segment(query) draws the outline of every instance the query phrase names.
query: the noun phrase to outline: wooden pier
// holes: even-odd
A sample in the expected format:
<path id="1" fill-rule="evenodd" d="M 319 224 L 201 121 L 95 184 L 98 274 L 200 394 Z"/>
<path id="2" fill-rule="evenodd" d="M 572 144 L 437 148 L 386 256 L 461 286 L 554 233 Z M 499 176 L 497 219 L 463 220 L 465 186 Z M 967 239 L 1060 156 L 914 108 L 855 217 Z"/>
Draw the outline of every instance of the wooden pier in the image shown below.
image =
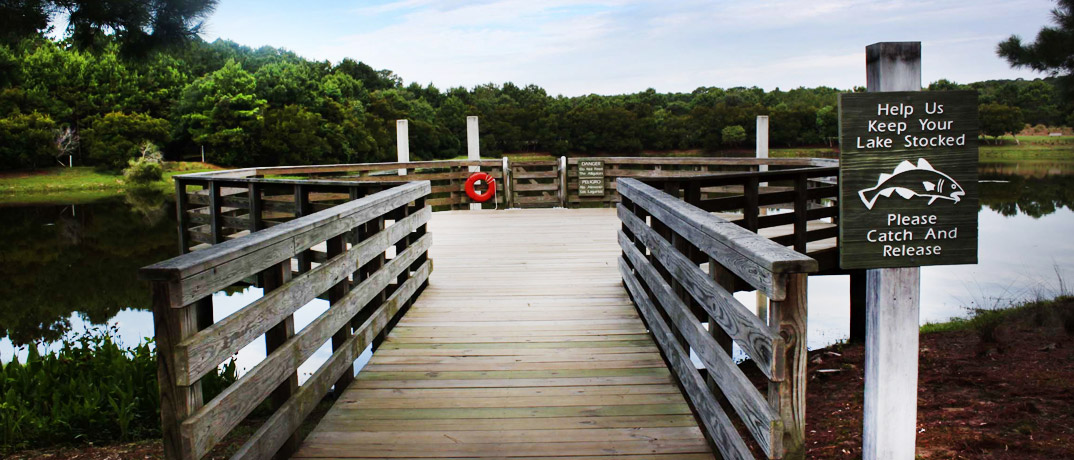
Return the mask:
<path id="1" fill-rule="evenodd" d="M 645 171 L 645 161 L 613 160 L 607 197 L 579 202 L 568 160 L 546 178 L 521 165 L 498 164 L 511 192 L 491 207 L 553 203 L 592 209 L 470 209 L 455 189 L 463 168 L 489 166 L 487 161 L 424 162 L 408 175 L 384 175 L 408 164 L 345 165 L 245 170 L 183 176 L 177 180 L 181 243 L 188 254 L 144 268 L 141 275 L 152 282 L 165 453 L 169 459 L 196 460 L 206 456 L 257 408 L 267 403 L 274 413 L 242 441 L 232 459 L 305 458 L 711 458 L 717 451 L 724 458 L 798 459 L 805 454 L 806 275 L 832 269 L 830 256 L 838 226 L 832 214 L 830 164 L 799 168 L 806 160 L 782 161 L 783 170 L 757 172 L 757 160 L 721 159 L 688 160 L 680 166 L 663 159 Z M 199 380 L 239 350 L 262 339 L 269 355 L 217 396 L 204 396 Z M 237 284 L 256 284 L 266 295 L 214 324 L 212 293 Z M 331 306 L 305 328 L 295 330 L 293 313 L 318 297 Z M 327 342 L 333 354 L 300 386 L 296 369 Z M 310 434 L 300 437 L 302 423 L 326 397 L 334 403 Z M 746 309 L 732 294 L 753 289 L 766 296 L 767 309 Z M 371 345 L 373 358 L 355 375 L 354 361 Z M 731 359 L 734 344 L 751 360 L 741 367 Z M 329 174 L 305 179 L 263 177 L 274 174 Z"/>
<path id="2" fill-rule="evenodd" d="M 436 213 L 428 226 L 435 242 L 430 254 L 436 267 L 425 291 L 382 343 L 370 361 L 296 453 L 295 458 L 476 457 L 560 457 L 677 454 L 674 458 L 711 458 L 709 446 L 622 285 L 616 262 L 621 251 L 614 235 L 619 222 L 613 209 L 516 211 L 453 211 Z"/>

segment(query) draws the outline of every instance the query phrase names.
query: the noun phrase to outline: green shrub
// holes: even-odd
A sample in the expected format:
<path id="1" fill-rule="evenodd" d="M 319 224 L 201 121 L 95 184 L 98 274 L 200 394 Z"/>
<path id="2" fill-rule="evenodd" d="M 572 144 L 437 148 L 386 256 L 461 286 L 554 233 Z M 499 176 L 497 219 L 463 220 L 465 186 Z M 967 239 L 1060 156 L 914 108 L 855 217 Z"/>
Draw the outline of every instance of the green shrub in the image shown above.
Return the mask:
<path id="1" fill-rule="evenodd" d="M 136 159 L 132 159 L 128 161 L 128 167 L 123 172 L 124 178 L 126 183 L 134 185 L 147 185 L 161 180 L 163 176 L 163 171 L 162 156 L 156 146 L 150 142 L 145 142 L 140 149 L 141 153 L 140 157 Z"/>
<path id="2" fill-rule="evenodd" d="M 108 330 L 93 330 L 76 337 L 65 338 L 57 351 L 42 356 L 31 345 L 25 364 L 17 360 L 0 366 L 0 452 L 21 448 L 56 444 L 112 442 L 151 438 L 160 436 L 159 396 L 156 375 L 157 364 L 152 342 L 148 341 L 131 348 L 124 348 L 117 344 Z M 202 382 L 206 398 L 212 397 L 236 379 L 235 364 L 231 362 L 218 372 L 209 374 Z"/>
<path id="3" fill-rule="evenodd" d="M 89 119 L 90 128 L 85 130 L 82 136 L 83 144 L 91 158 L 98 167 L 117 171 L 127 166 L 129 160 L 134 159 L 139 155 L 141 146 L 147 141 L 160 145 L 169 140 L 169 125 L 167 120 L 155 118 L 145 114 L 113 112 L 100 117 L 96 116 Z"/>
<path id="4" fill-rule="evenodd" d="M 54 160 L 57 151 L 53 142 L 56 128 L 54 121 L 48 116 L 35 112 L 30 114 L 17 113 L 5 118 L 0 118 L 0 169 L 33 168 L 50 165 Z"/>

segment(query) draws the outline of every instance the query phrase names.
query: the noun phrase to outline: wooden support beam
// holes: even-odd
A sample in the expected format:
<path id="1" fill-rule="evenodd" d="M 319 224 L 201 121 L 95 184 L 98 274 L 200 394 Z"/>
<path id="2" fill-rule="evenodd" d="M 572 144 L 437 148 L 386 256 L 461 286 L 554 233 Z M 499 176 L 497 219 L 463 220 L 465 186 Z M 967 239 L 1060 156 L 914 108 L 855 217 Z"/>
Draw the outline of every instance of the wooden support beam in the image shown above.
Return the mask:
<path id="1" fill-rule="evenodd" d="M 265 334 L 266 353 L 270 354 L 289 340 L 295 334 L 294 315 L 288 315 L 276 326 L 268 330 Z M 266 270 L 261 274 L 264 281 L 263 289 L 266 294 L 282 286 L 291 280 L 292 273 L 289 259 Z M 271 393 L 270 400 L 274 409 L 280 409 L 287 401 L 298 389 L 298 381 L 297 372 L 294 372 Z M 286 459 L 297 449 L 299 441 L 296 435 L 291 435 L 273 458 L 278 459 Z"/>

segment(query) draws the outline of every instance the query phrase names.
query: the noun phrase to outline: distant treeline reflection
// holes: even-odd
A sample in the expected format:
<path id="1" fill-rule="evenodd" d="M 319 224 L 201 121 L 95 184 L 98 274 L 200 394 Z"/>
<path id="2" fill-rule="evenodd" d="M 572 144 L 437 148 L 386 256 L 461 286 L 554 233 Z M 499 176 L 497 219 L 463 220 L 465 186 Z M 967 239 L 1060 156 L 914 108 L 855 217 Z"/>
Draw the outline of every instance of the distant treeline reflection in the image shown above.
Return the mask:
<path id="1" fill-rule="evenodd" d="M 150 301 L 148 286 L 136 279 L 138 268 L 177 255 L 174 211 L 169 198 L 159 193 L 145 192 L 83 205 L 67 206 L 48 205 L 38 206 L 0 207 L 0 242 L 0 276 L 4 281 L 0 286 L 0 338 L 9 337 L 14 344 L 19 345 L 41 340 L 48 342 L 57 341 L 70 327 L 70 318 L 76 311 L 92 324 L 103 324 L 125 308 L 147 309 Z"/>
<path id="2" fill-rule="evenodd" d="M 1039 218 L 1052 214 L 1061 209 L 1074 210 L 1074 175 L 1046 175 L 1042 176 L 1006 174 L 986 174 L 983 170 L 980 179 L 982 183 L 980 189 L 980 204 L 1005 216 L 1027 215 L 1034 218 Z"/>

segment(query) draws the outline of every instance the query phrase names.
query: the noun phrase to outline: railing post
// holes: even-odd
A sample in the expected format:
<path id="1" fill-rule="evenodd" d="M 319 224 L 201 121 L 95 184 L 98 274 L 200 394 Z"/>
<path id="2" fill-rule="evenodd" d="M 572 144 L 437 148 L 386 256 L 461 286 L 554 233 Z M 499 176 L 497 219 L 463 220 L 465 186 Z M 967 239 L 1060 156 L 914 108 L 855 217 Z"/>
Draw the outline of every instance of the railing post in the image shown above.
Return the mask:
<path id="1" fill-rule="evenodd" d="M 756 116 L 756 158 L 760 160 L 767 160 L 769 157 L 769 116 L 763 115 Z M 768 163 L 758 164 L 757 172 L 765 172 L 769 170 Z M 761 187 L 767 187 L 768 183 L 762 183 Z"/>
<path id="2" fill-rule="evenodd" d="M 798 173 L 795 178 L 794 191 L 795 191 L 794 210 L 795 217 L 794 226 L 794 250 L 805 255 L 807 251 L 808 233 L 808 181 L 805 173 Z"/>
<path id="3" fill-rule="evenodd" d="M 186 191 L 187 185 L 185 180 L 178 177 L 173 178 L 175 184 L 178 232 L 178 238 L 180 249 L 180 254 L 185 254 L 189 252 L 189 235 L 188 230 L 190 225 L 187 210 L 189 206 L 189 200 Z"/>
<path id="4" fill-rule="evenodd" d="M 559 158 L 558 170 L 559 174 L 558 175 L 560 183 L 559 191 L 560 195 L 560 206 L 567 209 L 569 203 L 568 192 L 568 177 L 567 170 L 568 164 L 566 155 Z"/>
<path id="5" fill-rule="evenodd" d="M 346 277 L 330 289 L 328 293 L 328 299 L 330 307 L 335 306 L 349 291 L 349 279 Z M 326 241 L 327 258 L 330 260 L 346 251 L 345 235 L 343 234 L 331 238 Z M 348 324 L 340 328 L 331 338 L 333 353 L 343 346 L 351 334 L 351 326 Z M 335 391 L 337 396 L 341 395 L 346 388 L 354 379 L 353 363 L 349 371 L 345 371 L 335 383 Z"/>
<path id="6" fill-rule="evenodd" d="M 409 146 L 408 123 L 408 119 L 396 120 L 397 134 L 397 161 L 400 163 L 405 163 L 409 162 Z M 400 168 L 397 175 L 404 176 L 408 173 L 406 168 Z"/>
<path id="7" fill-rule="evenodd" d="M 209 180 L 209 199 L 210 221 L 211 237 L 213 244 L 217 244 L 223 242 L 221 219 L 221 200 L 220 187 L 216 180 Z"/>
<path id="8" fill-rule="evenodd" d="M 177 385 L 177 369 L 174 352 L 176 344 L 197 333 L 199 320 L 197 308 L 179 305 L 178 283 L 160 281 L 152 283 L 152 300 L 154 319 L 155 344 L 157 356 L 157 375 L 161 406 L 160 408 L 164 454 L 167 460 L 190 460 L 189 453 L 184 451 L 181 430 L 181 423 L 203 405 L 203 397 L 200 380 L 188 386 Z"/>
<path id="9" fill-rule="evenodd" d="M 771 301 L 769 325 L 773 332 L 781 338 L 781 348 L 773 351 L 782 354 L 782 359 L 776 361 L 782 363 L 782 368 L 776 370 L 783 380 L 769 382 L 769 403 L 778 412 L 783 423 L 782 450 L 784 460 L 796 460 L 805 458 L 804 438 L 805 430 L 807 363 L 808 354 L 806 339 L 807 309 L 807 291 L 808 275 L 804 273 L 786 274 L 786 296 L 784 301 Z"/>
<path id="10" fill-rule="evenodd" d="M 477 116 L 467 116 L 466 120 L 467 124 L 467 159 L 473 161 L 480 161 L 479 121 Z M 482 203 L 470 203 L 469 210 L 480 210 L 482 207 Z M 480 166 L 473 165 L 468 167 L 468 172 L 473 173 L 480 171 Z"/>
<path id="11" fill-rule="evenodd" d="M 274 265 L 262 272 L 263 286 L 263 293 L 266 294 L 282 286 L 291 280 L 292 272 L 290 258 L 280 263 Z M 270 354 L 282 345 L 295 334 L 294 315 L 288 315 L 284 320 L 265 333 L 266 354 Z M 274 409 L 279 409 L 298 390 L 298 380 L 297 373 L 293 373 L 274 390 L 269 399 Z M 274 458 L 279 459 L 289 458 L 292 453 L 298 448 L 298 438 L 296 434 L 292 434 L 279 450 Z"/>
<path id="12" fill-rule="evenodd" d="M 310 213 L 309 192 L 307 188 L 299 183 L 294 186 L 295 218 L 302 217 Z M 310 270 L 312 266 L 312 251 L 307 249 L 298 254 L 297 260 L 298 262 L 298 273 L 304 273 Z"/>
<path id="13" fill-rule="evenodd" d="M 744 200 L 743 219 L 746 229 L 756 233 L 758 231 L 759 201 L 759 180 L 755 175 L 747 179 L 744 185 Z"/>
<path id="14" fill-rule="evenodd" d="M 505 205 L 505 209 L 509 209 L 513 207 L 512 186 L 512 177 L 509 158 L 505 156 L 502 159 L 502 179 L 504 183 Z"/>
<path id="15" fill-rule="evenodd" d="M 851 270 L 849 276 L 850 280 L 850 321 L 848 342 L 853 343 L 864 343 L 866 339 L 866 309 L 867 279 L 865 270 Z"/>
<path id="16" fill-rule="evenodd" d="M 262 215 L 262 208 L 261 185 L 255 182 L 248 183 L 248 199 L 249 203 L 248 226 L 250 233 L 255 233 L 263 228 Z"/>

